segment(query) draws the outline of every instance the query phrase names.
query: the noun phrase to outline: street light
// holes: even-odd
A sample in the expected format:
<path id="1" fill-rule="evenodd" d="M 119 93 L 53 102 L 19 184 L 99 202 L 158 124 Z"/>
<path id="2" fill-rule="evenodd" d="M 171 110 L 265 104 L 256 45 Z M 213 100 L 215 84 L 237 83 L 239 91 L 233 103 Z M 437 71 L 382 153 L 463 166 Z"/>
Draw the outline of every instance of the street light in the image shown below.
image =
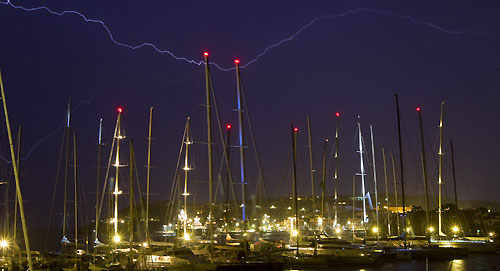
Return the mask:
<path id="1" fill-rule="evenodd" d="M 430 226 L 428 229 L 429 232 L 432 233 L 434 232 L 434 227 Z"/>
<path id="2" fill-rule="evenodd" d="M 115 243 L 119 243 L 121 240 L 120 236 L 119 235 L 115 235 L 113 239 L 113 240 Z"/>
<path id="3" fill-rule="evenodd" d="M 375 227 L 372 228 L 372 232 L 376 234 L 377 233 L 379 232 L 379 228 L 375 226 Z"/>
<path id="4" fill-rule="evenodd" d="M 8 241 L 6 240 L 1 240 L 0 242 L 0 246 L 3 250 L 4 249 L 8 247 Z"/>

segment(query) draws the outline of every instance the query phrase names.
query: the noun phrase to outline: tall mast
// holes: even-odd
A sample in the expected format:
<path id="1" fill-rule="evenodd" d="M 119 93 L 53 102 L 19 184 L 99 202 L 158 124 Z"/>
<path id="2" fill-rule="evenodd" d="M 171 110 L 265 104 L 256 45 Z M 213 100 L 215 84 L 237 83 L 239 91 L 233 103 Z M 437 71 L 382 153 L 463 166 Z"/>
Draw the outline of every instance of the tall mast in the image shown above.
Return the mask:
<path id="1" fill-rule="evenodd" d="M 402 140 L 401 129 L 400 118 L 400 114 L 398 96 L 397 94 L 395 95 L 396 99 L 397 116 L 398 124 L 398 136 L 399 140 L 400 164 L 400 170 L 402 197 L 402 205 L 404 232 L 403 237 L 404 235 L 404 247 L 406 247 L 406 221 L 405 200 L 405 193 L 404 186 L 405 188 L 404 181 L 403 159 Z"/>
<path id="2" fill-rule="evenodd" d="M 358 154 L 359 152 L 360 158 L 360 171 L 359 175 L 361 176 L 362 183 L 362 191 L 363 211 L 363 218 L 362 222 L 364 231 L 365 238 L 365 244 L 366 242 L 366 226 L 367 220 L 366 209 L 366 205 L 365 196 L 366 198 L 365 191 L 365 182 L 364 178 L 366 174 L 365 173 L 363 158 L 362 136 L 361 129 L 361 125 L 359 121 L 359 115 L 358 118 L 358 123 L 357 121 L 358 127 L 359 148 Z"/>
<path id="3" fill-rule="evenodd" d="M 240 61 L 239 59 L 235 59 L 234 61 L 236 68 L 237 90 L 237 100 L 238 98 L 237 105 L 238 116 L 239 122 L 238 121 L 239 131 L 239 138 L 240 160 L 240 175 L 242 191 L 242 216 L 243 228 L 245 234 L 246 232 L 247 225 L 246 220 L 247 220 L 246 213 L 246 183 L 245 160 L 245 143 L 243 129 L 243 116 L 241 86 L 241 81 L 239 65 Z M 246 245 L 245 250 L 246 252 Z"/>
<path id="4" fill-rule="evenodd" d="M 149 213 L 150 191 L 150 182 L 151 160 L 151 153 L 152 131 L 152 126 L 153 112 L 153 108 L 151 105 L 150 110 L 149 126 L 148 133 L 148 144 L 147 165 L 147 178 L 146 199 L 146 209 L 145 226 L 146 242 L 149 242 Z"/>
<path id="5" fill-rule="evenodd" d="M 187 231 L 187 222 L 188 218 L 187 205 L 187 197 L 189 196 L 188 189 L 188 173 L 190 169 L 189 164 L 189 145 L 193 143 L 190 140 L 190 117 L 187 117 L 186 126 L 186 138 L 184 143 L 185 145 L 185 154 L 184 175 L 184 190 L 182 196 L 183 194 L 184 200 L 184 226 L 183 224 L 184 229 L 184 233 L 183 237 L 185 241 L 190 239 L 190 237 Z"/>
<path id="6" fill-rule="evenodd" d="M 63 244 L 63 253 L 67 252 L 66 251 L 66 245 L 68 242 L 66 235 L 66 231 L 67 203 L 67 192 L 68 180 L 69 158 L 69 140 L 70 128 L 71 106 L 71 98 L 70 98 L 68 103 L 67 112 L 67 118 L 65 130 L 66 139 L 65 152 L 65 161 L 64 184 L 64 200 L 63 205 L 64 203 L 63 210 L 63 227 L 62 231 L 63 237 L 61 241 Z"/>
<path id="7" fill-rule="evenodd" d="M 394 195 L 395 199 L 396 215 L 397 232 L 397 236 L 400 236 L 400 230 L 399 215 L 398 196 L 397 183 L 396 172 L 394 156 L 391 152 L 392 171 L 393 179 Z"/>
<path id="8" fill-rule="evenodd" d="M 229 194 L 230 180 L 231 180 L 230 176 L 229 176 L 231 172 L 230 167 L 231 167 L 230 162 L 230 146 L 231 142 L 230 138 L 231 130 L 232 127 L 230 123 L 226 125 L 227 130 L 226 145 L 226 150 L 225 155 L 226 153 L 227 166 L 226 177 L 225 202 L 225 223 L 226 237 L 229 232 L 229 225 L 231 221 L 229 213 Z"/>
<path id="9" fill-rule="evenodd" d="M 133 220 L 133 212 L 134 192 L 133 188 L 134 170 L 134 152 L 133 141 L 134 140 L 130 139 L 129 144 L 130 152 L 129 165 L 129 219 L 128 223 L 129 241 L 129 266 L 132 266 L 133 258 L 133 252 L 132 247 L 134 234 L 133 227 L 134 229 Z M 146 239 L 147 243 L 148 239 Z"/>
<path id="10" fill-rule="evenodd" d="M 211 102 L 210 87 L 211 89 L 210 79 L 209 62 L 208 58 L 209 54 L 208 52 L 204 52 L 205 67 L 206 87 L 206 109 L 207 119 L 208 157 L 208 166 L 209 194 L 209 225 L 210 245 L 210 249 L 211 255 L 213 252 L 214 241 L 213 238 L 213 226 L 212 222 L 213 210 L 213 176 L 212 153 L 212 140 L 211 107 Z"/>
<path id="11" fill-rule="evenodd" d="M 78 247 L 78 192 L 77 194 L 78 188 L 77 167 L 77 156 L 76 149 L 77 151 L 76 142 L 76 130 L 74 130 L 73 133 L 73 157 L 74 179 L 74 212 L 75 234 L 75 248 L 77 251 Z M 75 255 L 76 259 L 76 263 L 78 264 L 78 258 L 76 253 Z"/>
<path id="12" fill-rule="evenodd" d="M 28 232 L 25 218 L 23 200 L 21 192 L 18 170 L 12 137 L 7 107 L 2 78 L 0 72 L 0 82 L 1 98 L 3 102 L 3 106 L 4 110 L 6 126 L 8 135 L 10 149 L 13 168 L 15 178 L 16 186 L 17 201 L 18 201 L 21 218 L 22 225 L 26 251 L 28 263 L 29 270 L 34 270 L 31 255 L 30 245 L 28 236 Z"/>
<path id="13" fill-rule="evenodd" d="M 454 187 L 455 205 L 455 225 L 457 225 L 458 219 L 458 199 L 457 192 L 456 177 L 455 166 L 454 151 L 452 139 L 450 137 L 450 145 L 451 151 L 452 165 L 453 175 Z"/>
<path id="14" fill-rule="evenodd" d="M 114 167 L 116 168 L 115 173 L 115 183 L 113 195 L 114 195 L 114 219 L 113 217 L 114 235 L 113 240 L 116 244 L 119 240 L 118 227 L 118 195 L 122 193 L 119 189 L 119 167 L 121 167 L 120 162 L 120 142 L 124 137 L 121 132 L 121 118 L 122 108 L 118 108 L 117 126 L 116 143 L 116 155 Z"/>
<path id="15" fill-rule="evenodd" d="M 439 168 L 438 181 L 439 191 L 438 212 L 438 233 L 441 237 L 446 235 L 442 232 L 442 158 L 444 154 L 442 150 L 443 132 L 443 121 L 444 105 L 444 101 L 442 101 L 441 106 L 441 110 L 439 127 L 439 131 L 440 139 L 438 156 L 439 156 Z"/>
<path id="16" fill-rule="evenodd" d="M 426 232 L 430 234 L 429 229 L 430 225 L 429 220 L 429 207 L 428 186 L 428 179 L 426 165 L 425 144 L 424 140 L 423 123 L 421 112 L 421 108 L 417 108 L 417 110 L 419 118 L 420 134 L 421 140 L 421 146 L 422 150 L 421 152 L 422 166 L 424 183 L 425 195 L 425 200 L 426 222 Z"/>
<path id="17" fill-rule="evenodd" d="M 323 159 L 322 176 L 321 189 L 322 187 L 321 194 L 321 215 L 320 219 L 321 223 L 321 232 L 323 229 L 323 223 L 322 223 L 325 216 L 324 211 L 325 204 L 325 200 L 326 176 L 326 155 L 327 145 L 328 139 L 325 139 L 324 143 L 323 154 Z"/>
<path id="18" fill-rule="evenodd" d="M 293 176 L 292 180 L 293 184 L 292 183 L 293 189 L 293 211 L 295 227 L 296 234 L 291 233 L 296 236 L 296 256 L 299 257 L 299 238 L 298 219 L 299 219 L 298 215 L 297 194 L 297 190 L 296 157 L 296 146 L 297 140 L 298 128 L 295 128 L 292 123 L 291 127 L 292 129 L 292 137 L 293 159 Z"/>
<path id="19" fill-rule="evenodd" d="M 99 122 L 98 143 L 98 151 L 97 166 L 96 187 L 96 200 L 95 207 L 96 211 L 95 218 L 95 238 L 94 243 L 97 244 L 99 243 L 98 236 L 99 215 L 99 203 L 100 175 L 101 150 L 102 144 L 102 118 L 100 118 Z"/>
<path id="20" fill-rule="evenodd" d="M 314 171 L 313 166 L 312 145 L 312 137 L 311 130 L 310 117 L 308 113 L 307 115 L 308 136 L 308 141 L 309 145 L 308 145 L 310 160 L 310 172 L 312 199 L 312 206 L 313 226 L 314 224 L 313 230 L 317 229 L 316 228 L 315 211 L 315 201 L 314 180 Z"/>
<path id="21" fill-rule="evenodd" d="M 96 187 L 96 200 L 95 207 L 96 211 L 95 218 L 95 238 L 94 243 L 97 244 L 99 243 L 98 237 L 99 215 L 99 203 L 100 175 L 101 152 L 102 142 L 102 118 L 100 118 L 99 122 L 98 143 L 98 151 L 97 166 Z"/>
<path id="22" fill-rule="evenodd" d="M 335 161 L 334 184 L 334 202 L 335 200 L 334 209 L 334 226 L 337 227 L 338 225 L 338 187 L 339 177 L 338 179 L 339 171 L 339 145 L 340 141 L 339 137 L 340 119 L 340 115 L 337 111 L 336 115 L 337 119 L 336 120 L 335 144 L 335 152 L 334 157 Z"/>
<path id="23" fill-rule="evenodd" d="M 382 146 L 383 163 L 384 169 L 385 189 L 385 198 L 387 209 L 387 236 L 390 237 L 391 235 L 390 215 L 390 209 L 389 211 L 390 204 L 389 206 L 388 179 L 387 169 L 386 160 L 385 150 Z"/>
<path id="24" fill-rule="evenodd" d="M 375 203 L 376 209 L 376 228 L 377 242 L 378 244 L 379 238 L 379 210 L 377 184 L 376 166 L 375 159 L 375 149 L 374 145 L 373 128 L 371 124 L 370 126 L 371 140 L 372 155 L 373 167 L 373 171 L 375 199 L 376 205 Z"/>

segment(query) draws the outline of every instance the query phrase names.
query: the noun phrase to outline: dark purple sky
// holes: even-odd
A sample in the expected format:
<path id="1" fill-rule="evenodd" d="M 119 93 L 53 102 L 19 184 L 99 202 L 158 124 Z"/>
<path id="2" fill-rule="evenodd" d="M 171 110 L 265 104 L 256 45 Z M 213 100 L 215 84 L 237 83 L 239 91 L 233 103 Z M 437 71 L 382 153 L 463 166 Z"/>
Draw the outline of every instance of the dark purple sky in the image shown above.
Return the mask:
<path id="1" fill-rule="evenodd" d="M 465 4 L 454 1 L 431 1 L 415 3 L 396 1 L 347 1 L 343 2 L 277 1 L 248 2 L 220 1 L 167 1 L 115 3 L 99 1 L 14 1 L 14 5 L 30 8 L 46 5 L 53 11 L 76 10 L 91 19 L 103 20 L 118 42 L 134 46 L 149 42 L 180 57 L 200 61 L 204 49 L 210 50 L 212 61 L 223 67 L 231 67 L 234 57 L 239 57 L 243 65 L 254 59 L 269 46 L 289 37 L 318 16 L 339 14 L 360 8 L 379 9 L 375 11 L 362 10 L 346 16 L 319 20 L 292 39 L 268 50 L 265 54 L 242 71 L 243 82 L 263 164 L 269 195 L 285 195 L 286 191 L 277 191 L 283 170 L 288 183 L 290 169 L 284 169 L 290 145 L 289 127 L 292 120 L 301 130 L 299 137 L 299 181 L 303 195 L 309 194 L 306 113 L 311 114 L 318 183 L 322 143 L 325 138 L 333 139 L 336 112 L 341 112 L 341 193 L 350 193 L 352 175 L 357 171 L 356 118 L 360 114 L 366 143 L 369 148 L 369 123 L 374 125 L 378 164 L 379 182 L 383 184 L 381 147 L 385 146 L 388 152 L 398 152 L 394 93 L 400 94 L 407 186 L 410 194 L 422 194 L 418 119 L 415 108 L 422 107 L 427 136 L 429 172 L 433 188 L 437 192 L 437 156 L 439 108 L 441 99 L 445 99 L 445 188 L 447 196 L 452 196 L 448 139 L 453 138 L 458 161 L 459 196 L 469 199 L 497 199 L 500 186 L 497 173 L 500 131 L 498 127 L 500 88 L 500 5 L 494 1 L 476 1 Z M 127 136 L 135 140 L 138 165 L 146 164 L 147 123 L 150 106 L 155 106 L 153 155 L 152 186 L 155 201 L 168 199 L 186 115 L 192 116 L 192 132 L 196 141 L 205 142 L 204 87 L 203 67 L 159 53 L 148 46 L 134 50 L 114 44 L 101 24 L 86 22 L 75 14 L 57 16 L 43 10 L 29 12 L 3 3 L 0 7 L 0 66 L 5 86 L 12 128 L 23 125 L 22 187 L 29 221 L 45 223 L 52 195 L 67 100 L 73 98 L 72 125 L 78 132 L 80 178 L 90 207 L 93 201 L 98 118 L 103 117 L 105 128 L 104 140 L 110 144 L 118 105 L 124 107 L 123 119 Z M 222 122 L 236 122 L 235 74 L 211 67 Z M 198 144 L 193 147 L 193 180 L 206 181 L 206 145 Z M 253 193 L 257 176 L 254 156 L 249 147 L 248 166 L 249 190 Z M 8 156 L 5 129 L 2 125 L 2 152 Z M 221 143 L 217 141 L 216 173 L 219 166 Z M 196 193 L 206 199 L 206 188 L 199 184 Z M 145 181 L 145 170 L 141 168 L 141 180 Z M 107 160 L 109 145 L 102 156 Z M 333 167 L 329 163 L 329 182 Z M 57 194 L 57 202 L 62 201 L 62 194 Z"/>

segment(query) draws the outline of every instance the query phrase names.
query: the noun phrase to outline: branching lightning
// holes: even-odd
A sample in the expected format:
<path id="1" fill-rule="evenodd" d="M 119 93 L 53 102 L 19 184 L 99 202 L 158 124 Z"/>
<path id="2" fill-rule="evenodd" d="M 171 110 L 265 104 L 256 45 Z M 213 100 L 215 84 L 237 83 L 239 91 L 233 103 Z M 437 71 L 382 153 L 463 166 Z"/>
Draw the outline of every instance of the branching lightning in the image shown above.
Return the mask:
<path id="1" fill-rule="evenodd" d="M 29 158 L 34 151 L 39 146 L 45 141 L 51 137 L 55 135 L 65 126 L 66 122 L 66 118 L 64 118 L 56 129 L 39 140 L 36 144 L 32 146 L 28 152 L 24 156 L 19 159 L 23 161 Z M 77 111 L 82 104 L 91 104 L 93 99 L 97 96 L 97 93 L 94 93 L 89 99 L 80 101 L 72 110 L 71 113 Z M 0 160 L 2 160 L 7 163 L 12 163 L 12 161 L 2 156 L 0 156 Z"/>
<path id="2" fill-rule="evenodd" d="M 256 56 L 239 67 L 244 68 L 252 64 L 258 60 L 270 50 L 283 44 L 291 41 L 301 34 L 304 30 L 319 22 L 328 19 L 333 19 L 353 15 L 360 13 L 372 13 L 395 17 L 416 24 L 423 25 L 441 32 L 452 35 L 456 35 L 465 33 L 465 31 L 460 31 L 450 30 L 430 22 L 418 20 L 408 15 L 400 15 L 387 11 L 377 9 L 357 8 L 358 9 L 348 10 L 339 14 L 329 14 L 317 17 L 308 23 L 302 26 L 292 35 L 268 46 L 262 50 L 263 51 Z M 61 16 L 68 15 L 76 15 L 83 19 L 86 23 L 95 23 L 101 25 L 107 33 L 111 41 L 117 45 L 134 50 L 142 48 L 149 47 L 161 54 L 166 54 L 177 60 L 185 61 L 190 64 L 201 65 L 205 63 L 202 61 L 196 61 L 185 57 L 181 57 L 168 50 L 162 50 L 155 44 L 147 42 L 137 45 L 132 45 L 120 42 L 113 35 L 109 27 L 101 20 L 88 18 L 87 16 L 77 11 L 69 10 L 58 12 L 52 10 L 45 6 L 30 8 L 26 8 L 22 6 L 13 4 L 11 0 L 7 0 L 6 2 L 0 2 L 0 4 L 9 6 L 13 8 L 29 12 L 36 11 L 46 11 L 53 15 Z M 229 68 L 225 68 L 217 64 L 218 63 L 209 63 L 222 71 L 230 71 L 236 69 L 233 67 Z"/>
<path id="3" fill-rule="evenodd" d="M 321 21 L 329 19 L 334 19 L 361 13 L 365 13 L 380 14 L 395 17 L 415 24 L 422 25 L 447 34 L 456 35 L 465 33 L 465 31 L 458 31 L 450 30 L 430 22 L 418 20 L 408 15 L 400 15 L 387 11 L 377 9 L 357 8 L 358 9 L 348 10 L 342 13 L 336 14 L 329 14 L 317 17 L 312 20 L 308 23 L 302 26 L 290 36 L 268 46 L 260 53 L 252 59 L 239 67 L 244 68 L 254 63 L 266 54 L 272 49 L 280 46 L 297 38 L 300 34 L 313 25 Z M 185 57 L 181 57 L 168 50 L 162 50 L 155 44 L 147 42 L 137 45 L 132 45 L 121 42 L 116 39 L 107 25 L 101 20 L 89 18 L 80 12 L 71 10 L 67 10 L 59 12 L 53 10 L 45 6 L 31 8 L 27 8 L 19 5 L 15 5 L 11 0 L 4 2 L 0 2 L 0 5 L 10 6 L 15 9 L 19 9 L 28 12 L 45 11 L 53 15 L 61 16 L 68 15 L 76 15 L 88 23 L 95 23 L 100 25 L 106 32 L 110 40 L 116 45 L 134 50 L 148 47 L 161 54 L 166 54 L 177 60 L 184 61 L 190 64 L 201 65 L 205 63 L 202 61 L 196 61 Z M 46 140 L 57 133 L 64 125 L 64 121 L 56 130 L 39 140 L 28 152 L 25 156 L 20 159 L 26 160 L 38 146 Z M 222 71 L 230 71 L 235 69 L 234 67 L 226 68 L 212 62 L 211 65 Z M 95 94 L 89 101 L 83 101 L 72 110 L 76 111 L 81 103 L 89 103 L 94 98 Z M 1 156 L 0 159 L 10 163 L 10 161 Z"/>

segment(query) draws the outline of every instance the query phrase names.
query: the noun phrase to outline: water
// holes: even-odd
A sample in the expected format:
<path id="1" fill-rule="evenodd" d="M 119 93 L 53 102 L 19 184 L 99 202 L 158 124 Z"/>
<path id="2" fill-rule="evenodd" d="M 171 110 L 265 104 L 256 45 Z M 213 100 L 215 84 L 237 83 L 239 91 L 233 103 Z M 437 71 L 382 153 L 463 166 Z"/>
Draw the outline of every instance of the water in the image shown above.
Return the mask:
<path id="1" fill-rule="evenodd" d="M 436 270 L 459 271 L 468 271 L 470 270 L 475 271 L 500 270 L 500 254 L 496 253 L 497 254 L 470 254 L 462 259 L 434 261 L 429 261 L 428 269 L 426 269 L 426 264 L 425 260 L 399 261 L 383 262 L 373 265 L 366 266 L 352 265 L 345 265 L 337 267 L 333 267 L 326 269 L 322 269 L 320 270 L 355 271 L 394 270 L 401 270 L 405 271 L 420 270 L 424 271 L 427 270 Z M 301 271 L 305 271 L 309 269 L 301 269 Z"/>

